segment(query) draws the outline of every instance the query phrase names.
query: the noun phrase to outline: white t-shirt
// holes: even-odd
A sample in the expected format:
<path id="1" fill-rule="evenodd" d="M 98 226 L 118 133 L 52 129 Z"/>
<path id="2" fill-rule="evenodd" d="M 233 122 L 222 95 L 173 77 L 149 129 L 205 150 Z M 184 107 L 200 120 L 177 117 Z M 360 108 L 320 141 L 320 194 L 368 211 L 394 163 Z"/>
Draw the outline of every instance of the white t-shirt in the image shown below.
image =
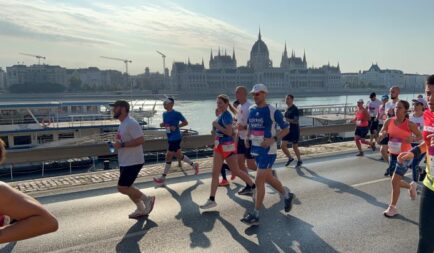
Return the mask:
<path id="1" fill-rule="evenodd" d="M 122 142 L 127 142 L 144 136 L 142 128 L 136 120 L 129 116 L 125 120 L 121 122 L 117 132 L 116 139 Z M 144 158 L 143 147 L 140 145 L 135 147 L 130 147 L 120 148 L 118 151 L 118 156 L 119 166 L 126 167 L 124 166 L 129 166 L 141 164 L 144 164 Z"/>
<path id="2" fill-rule="evenodd" d="M 373 101 L 371 99 L 367 104 L 366 109 L 368 110 L 370 117 L 376 117 L 378 113 L 379 108 L 382 103 L 377 99 Z"/>
<path id="3" fill-rule="evenodd" d="M 424 125 L 424 121 L 423 114 L 419 117 L 414 116 L 414 114 L 411 114 L 409 118 L 411 122 L 415 123 L 418 127 L 419 130 L 422 131 L 423 131 Z"/>
<path id="4" fill-rule="evenodd" d="M 396 102 L 390 101 L 386 103 L 385 108 L 385 112 L 387 116 L 388 114 L 388 117 L 394 116 L 394 111 L 396 104 Z"/>
<path id="5" fill-rule="evenodd" d="M 236 120 L 237 118 L 237 123 L 242 125 L 247 126 L 247 124 L 249 113 L 249 109 L 252 104 L 251 102 L 247 101 L 245 103 L 241 105 L 242 104 L 238 105 L 237 109 Z M 247 138 L 247 130 L 239 130 L 238 133 L 239 138 L 243 140 L 246 140 Z"/>

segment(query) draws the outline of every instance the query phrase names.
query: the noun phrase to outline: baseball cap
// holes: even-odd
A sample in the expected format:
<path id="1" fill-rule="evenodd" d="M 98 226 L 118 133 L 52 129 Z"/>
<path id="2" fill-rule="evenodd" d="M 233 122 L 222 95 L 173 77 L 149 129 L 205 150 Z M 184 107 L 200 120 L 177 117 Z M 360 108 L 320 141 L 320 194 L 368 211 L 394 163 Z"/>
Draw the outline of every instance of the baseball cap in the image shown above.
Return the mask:
<path id="1" fill-rule="evenodd" d="M 255 84 L 250 92 L 250 93 L 254 93 L 263 92 L 268 93 L 268 91 L 267 87 L 263 84 Z"/>
<path id="2" fill-rule="evenodd" d="M 418 99 L 413 99 L 412 102 L 414 103 L 418 103 L 424 106 L 426 105 L 426 101 L 422 98 L 416 98 Z"/>
<path id="3" fill-rule="evenodd" d="M 371 98 L 376 97 L 376 93 L 374 92 L 372 92 L 369 97 Z"/>
<path id="4" fill-rule="evenodd" d="M 363 99 L 360 99 L 356 102 L 359 103 L 364 103 Z"/>
<path id="5" fill-rule="evenodd" d="M 381 98 L 382 100 L 389 99 L 389 96 L 387 95 L 383 95 Z"/>
<path id="6" fill-rule="evenodd" d="M 116 102 L 109 104 L 111 107 L 122 107 L 126 108 L 127 112 L 129 112 L 130 108 L 130 106 L 128 102 L 124 100 L 117 100 Z"/>

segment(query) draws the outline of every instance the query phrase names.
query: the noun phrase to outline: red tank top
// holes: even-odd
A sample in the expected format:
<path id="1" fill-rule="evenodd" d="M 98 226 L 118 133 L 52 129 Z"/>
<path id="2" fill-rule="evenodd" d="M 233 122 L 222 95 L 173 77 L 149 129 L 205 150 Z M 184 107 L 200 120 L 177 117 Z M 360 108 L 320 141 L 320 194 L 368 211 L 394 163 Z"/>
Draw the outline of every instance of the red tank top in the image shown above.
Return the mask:
<path id="1" fill-rule="evenodd" d="M 357 112 L 356 110 L 356 126 L 361 127 L 367 127 L 369 124 L 370 123 L 366 120 L 364 111 L 362 111 L 358 110 Z"/>
<path id="2" fill-rule="evenodd" d="M 390 121 L 388 127 L 389 142 L 388 144 L 389 148 L 389 152 L 396 155 L 402 152 L 406 152 L 412 149 L 411 144 L 406 141 L 407 138 L 411 136 L 411 131 L 409 125 L 409 120 L 405 119 L 400 125 L 396 125 L 395 123 L 396 117 L 392 117 Z"/>

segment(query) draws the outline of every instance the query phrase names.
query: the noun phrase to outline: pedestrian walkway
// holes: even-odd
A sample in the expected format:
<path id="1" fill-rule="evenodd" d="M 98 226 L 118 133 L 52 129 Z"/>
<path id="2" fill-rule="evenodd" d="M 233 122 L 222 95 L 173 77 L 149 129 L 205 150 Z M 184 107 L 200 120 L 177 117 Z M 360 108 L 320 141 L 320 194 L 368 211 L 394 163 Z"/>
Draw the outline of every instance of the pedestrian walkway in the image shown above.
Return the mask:
<path id="1" fill-rule="evenodd" d="M 74 187 L 111 182 L 117 182 L 119 175 L 119 171 L 116 169 L 106 171 L 101 171 L 68 175 L 53 177 L 28 180 L 22 181 L 11 182 L 8 184 L 25 193 L 32 194 L 59 189 L 69 188 Z M 312 157 L 316 157 L 321 154 L 327 154 L 337 152 L 355 151 L 354 143 L 352 141 L 348 142 L 315 145 L 307 147 L 300 147 L 300 149 L 303 159 Z M 139 177 L 150 177 L 161 174 L 164 168 L 163 163 L 148 165 L 144 166 L 139 175 Z M 211 170 L 212 162 L 212 157 L 209 158 L 195 159 L 200 165 L 202 172 Z M 185 165 L 183 169 L 176 167 L 177 163 L 174 163 L 170 174 L 184 171 L 185 172 L 193 174 L 192 167 Z M 286 161 L 286 158 L 282 151 L 278 149 L 277 160 Z"/>

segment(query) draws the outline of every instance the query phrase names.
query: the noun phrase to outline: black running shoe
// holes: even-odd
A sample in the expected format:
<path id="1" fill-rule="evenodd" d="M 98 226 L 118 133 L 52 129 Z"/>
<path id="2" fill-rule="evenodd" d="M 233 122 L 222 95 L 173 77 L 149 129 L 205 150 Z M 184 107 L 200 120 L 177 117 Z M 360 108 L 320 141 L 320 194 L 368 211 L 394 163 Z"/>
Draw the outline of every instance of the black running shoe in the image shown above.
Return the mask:
<path id="1" fill-rule="evenodd" d="M 285 212 L 290 212 L 292 208 L 293 204 L 293 199 L 294 201 L 295 195 L 293 193 L 289 193 L 289 197 L 284 199 L 284 208 Z"/>
<path id="2" fill-rule="evenodd" d="M 297 160 L 296 168 L 300 168 L 302 165 L 303 163 L 300 159 L 298 162 Z"/>
<path id="3" fill-rule="evenodd" d="M 285 166 L 289 166 L 294 160 L 294 158 L 290 157 L 285 165 Z"/>
<path id="4" fill-rule="evenodd" d="M 389 176 L 389 174 L 390 174 L 388 169 L 387 168 L 384 174 L 384 176 Z"/>
<path id="5" fill-rule="evenodd" d="M 252 213 L 249 214 L 245 216 L 245 217 L 241 219 L 241 223 L 242 222 L 248 225 L 259 225 L 259 216 L 256 215 Z"/>
<path id="6" fill-rule="evenodd" d="M 240 195 L 251 195 L 253 194 L 253 190 L 251 186 L 245 186 L 242 190 L 237 193 Z"/>

